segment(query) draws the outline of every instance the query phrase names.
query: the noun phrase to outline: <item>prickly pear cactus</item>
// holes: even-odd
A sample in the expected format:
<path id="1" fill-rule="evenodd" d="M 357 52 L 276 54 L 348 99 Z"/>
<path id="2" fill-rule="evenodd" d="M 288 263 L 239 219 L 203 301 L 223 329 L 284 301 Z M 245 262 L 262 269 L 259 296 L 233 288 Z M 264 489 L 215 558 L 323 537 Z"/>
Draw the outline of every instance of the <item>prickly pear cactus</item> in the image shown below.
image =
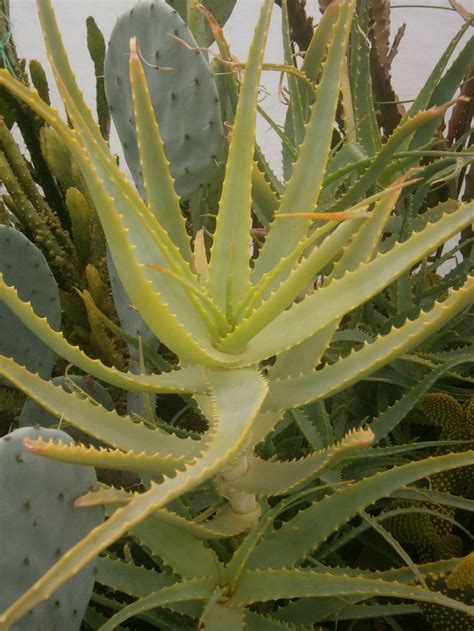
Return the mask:
<path id="1" fill-rule="evenodd" d="M 474 436 L 474 423 L 469 415 L 469 411 L 472 405 L 472 400 L 467 402 L 466 409 L 455 399 L 451 395 L 443 393 L 427 393 L 421 400 L 421 408 L 425 416 L 435 423 L 441 429 L 442 437 L 447 440 L 468 439 Z"/>
<path id="2" fill-rule="evenodd" d="M 440 592 L 467 604 L 474 604 L 474 552 L 463 559 L 455 569 L 448 574 L 431 574 L 426 577 L 426 583 L 429 588 Z M 431 624 L 433 631 L 471 631 L 474 624 L 474 618 L 467 614 L 430 603 L 421 603 L 420 608 L 427 621 Z"/>
<path id="3" fill-rule="evenodd" d="M 57 284 L 41 251 L 20 232 L 6 225 L 0 225 L 0 273 L 7 284 L 15 286 L 21 299 L 30 303 L 36 314 L 46 318 L 52 329 L 59 330 L 61 322 L 61 311 Z M 45 378 L 49 377 L 55 360 L 55 353 L 34 335 L 29 328 L 22 323 L 3 302 L 0 302 L 0 355 L 14 358 L 16 362 Z M 0 378 L 0 385 L 8 385 L 8 382 Z"/>
<path id="4" fill-rule="evenodd" d="M 106 92 L 113 119 L 123 147 L 126 160 L 138 188 L 143 194 L 143 187 L 136 135 L 128 66 L 130 38 L 136 37 L 154 109 L 160 128 L 178 195 L 185 200 L 212 180 L 223 145 L 223 131 L 217 90 L 207 62 L 197 48 L 197 44 L 188 28 L 178 13 L 163 0 L 154 0 L 137 4 L 120 18 L 113 30 L 107 51 L 105 65 L 105 80 Z"/>
<path id="5" fill-rule="evenodd" d="M 443 393 L 427 393 L 421 400 L 421 408 L 425 416 L 435 423 L 440 429 L 440 440 L 472 440 L 474 436 L 474 421 L 472 414 L 473 399 L 469 400 L 464 407 L 451 395 Z M 474 467 L 466 467 L 448 472 L 443 472 L 433 477 L 432 486 L 438 490 L 473 497 L 474 493 Z M 456 450 L 460 448 L 452 448 Z"/>
<path id="6" fill-rule="evenodd" d="M 74 509 L 74 500 L 96 485 L 96 476 L 93 468 L 61 463 L 37 456 L 23 445 L 26 438 L 72 442 L 71 438 L 62 431 L 37 428 L 20 428 L 0 440 L 0 476 L 2 483 L 0 490 L 0 574 L 3 578 L 0 593 L 0 609 L 6 609 L 72 546 L 102 521 L 102 510 L 96 508 Z M 78 631 L 91 594 L 94 581 L 94 564 L 90 564 L 44 603 L 36 607 L 13 627 L 11 631 L 30 631 L 38 629 Z"/>

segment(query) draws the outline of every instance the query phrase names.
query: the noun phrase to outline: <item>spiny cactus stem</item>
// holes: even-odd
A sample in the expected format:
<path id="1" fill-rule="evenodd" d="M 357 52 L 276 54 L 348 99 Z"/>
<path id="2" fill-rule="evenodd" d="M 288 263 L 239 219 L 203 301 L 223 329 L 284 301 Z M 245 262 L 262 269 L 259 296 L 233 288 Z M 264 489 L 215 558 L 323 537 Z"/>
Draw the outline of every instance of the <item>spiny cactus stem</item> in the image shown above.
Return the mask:
<path id="1" fill-rule="evenodd" d="M 2 151 L 0 151 L 0 177 L 8 192 L 11 197 L 12 204 L 9 203 L 9 197 L 4 197 L 5 203 L 14 214 L 27 228 L 29 234 L 34 236 L 35 242 L 41 247 L 48 250 L 48 257 L 52 265 L 65 280 L 76 282 L 76 274 L 67 257 L 64 251 L 57 242 L 53 234 L 41 216 L 37 213 L 19 185 L 18 181 L 7 160 Z"/>
<path id="2" fill-rule="evenodd" d="M 313 34 L 314 29 L 313 24 L 313 19 L 307 15 L 305 8 L 306 0 L 287 0 L 288 4 L 288 10 L 291 33 L 291 35 L 301 51 L 306 51 L 310 44 Z M 282 6 L 282 0 L 275 0 L 277 5 Z"/>
<path id="3" fill-rule="evenodd" d="M 60 224 L 48 205 L 39 193 L 28 167 L 26 161 L 22 155 L 17 144 L 13 138 L 3 119 L 0 116 L 0 147 L 9 163 L 11 168 L 15 175 L 26 196 L 39 215 L 42 215 L 45 221 L 54 232 L 56 237 L 69 254 L 74 253 L 74 247 L 66 231 L 62 230 Z"/>

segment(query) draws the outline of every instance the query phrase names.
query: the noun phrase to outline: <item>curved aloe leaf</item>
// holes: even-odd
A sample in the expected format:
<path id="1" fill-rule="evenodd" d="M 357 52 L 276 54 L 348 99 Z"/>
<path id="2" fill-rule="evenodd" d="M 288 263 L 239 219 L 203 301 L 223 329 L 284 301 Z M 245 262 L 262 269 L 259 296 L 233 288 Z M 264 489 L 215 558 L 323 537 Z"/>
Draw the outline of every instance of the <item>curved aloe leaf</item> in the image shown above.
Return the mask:
<path id="1" fill-rule="evenodd" d="M 345 62 L 347 45 L 355 3 L 350 0 L 337 4 L 338 16 L 333 28 L 315 101 L 311 108 L 311 117 L 306 130 L 304 142 L 300 149 L 298 158 L 276 214 L 300 212 L 315 208 L 319 197 L 327 163 L 332 137 L 333 126 L 339 95 L 339 90 L 343 66 Z M 257 280 L 293 249 L 305 235 L 310 224 L 309 219 L 296 219 L 289 224 L 274 221 L 270 226 L 268 236 L 256 262 L 252 280 Z"/>
<path id="2" fill-rule="evenodd" d="M 26 592 L 0 616 L 0 625 L 12 625 L 38 603 L 48 598 L 65 582 L 115 540 L 141 522 L 154 511 L 206 480 L 240 452 L 250 431 L 267 392 L 266 382 L 257 371 L 250 369 L 243 369 L 231 373 L 208 371 L 208 377 L 212 393 L 211 441 L 202 457 L 184 471 L 179 473 L 172 478 L 166 478 L 162 484 L 151 483 L 150 488 L 147 492 L 136 496 L 124 507 L 119 509 L 103 524 L 95 529 L 71 549 L 55 564 Z"/>
<path id="3" fill-rule="evenodd" d="M 164 588 L 157 593 L 149 595 L 126 607 L 116 614 L 100 627 L 99 631 L 110 631 L 114 629 L 121 623 L 136 615 L 143 613 L 160 606 L 166 606 L 172 603 L 185 601 L 206 600 L 211 596 L 217 586 L 215 579 L 209 578 L 196 578 L 190 580 L 181 582 Z"/>
<path id="4" fill-rule="evenodd" d="M 315 503 L 309 508 L 300 512 L 296 517 L 283 525 L 279 530 L 264 538 L 254 551 L 249 561 L 249 569 L 291 567 L 326 540 L 329 536 L 358 513 L 381 498 L 419 479 L 444 471 L 472 464 L 473 451 L 428 458 L 382 472 L 343 488 Z"/>
<path id="5" fill-rule="evenodd" d="M 177 576 L 170 576 L 164 573 L 158 573 L 133 564 L 107 557 L 100 557 L 97 561 L 97 568 L 96 581 L 115 590 L 136 598 L 141 598 L 180 581 Z M 194 602 L 181 602 L 171 603 L 166 607 L 173 611 L 197 618 L 202 610 L 199 601 Z M 105 622 L 105 617 L 101 622 Z"/>
<path id="6" fill-rule="evenodd" d="M 130 78 L 134 110 L 141 167 L 148 205 L 160 223 L 170 236 L 184 258 L 190 263 L 193 259 L 184 219 L 169 168 L 169 164 L 164 150 L 164 146 L 154 112 L 143 68 L 138 56 L 135 40 L 130 57 Z"/>
<path id="7" fill-rule="evenodd" d="M 89 155 L 77 141 L 78 136 L 61 121 L 56 111 L 50 108 L 33 92 L 14 79 L 5 71 L 0 71 L 0 84 L 7 86 L 9 90 L 29 105 L 52 126 L 56 129 L 70 149 L 82 171 L 101 218 L 114 261 L 128 294 L 155 335 L 181 356 L 191 362 L 215 365 L 235 363 L 234 359 L 216 351 L 210 342 L 208 326 L 202 318 L 203 314 L 186 292 L 186 288 L 172 276 L 157 273 L 146 266 L 154 262 L 160 249 L 152 233 L 147 219 L 132 209 L 128 201 L 116 192 L 114 181 L 110 179 L 107 170 L 108 163 L 101 166 L 102 177 L 98 177 L 96 166 L 100 164 L 100 156 L 95 158 L 95 165 L 90 159 Z M 90 146 L 94 157 L 94 141 L 91 133 L 85 126 L 82 130 L 85 139 L 89 138 Z M 180 315 L 179 321 L 166 301 L 171 298 Z M 71 114 L 76 113 L 76 122 L 81 119 L 72 101 L 68 106 Z M 157 291 L 157 287 L 166 288 L 165 298 Z M 117 212 L 117 203 L 122 199 L 122 214 Z M 176 247 L 170 246 L 172 250 L 180 256 Z M 104 187 L 109 181 L 110 192 Z M 131 239 L 136 242 L 136 247 L 132 246 Z M 119 170 L 117 177 L 124 178 Z M 142 248 L 137 244 L 143 239 Z M 143 204 L 138 197 L 137 203 Z M 162 245 L 161 250 L 167 251 Z M 136 193 L 131 189 L 136 198 Z"/>
<path id="8" fill-rule="evenodd" d="M 66 421 L 98 439 L 119 449 L 126 451 L 132 450 L 137 453 L 158 454 L 164 457 L 170 455 L 181 456 L 200 448 L 199 444 L 189 439 L 185 441 L 158 429 L 150 429 L 141 422 L 136 422 L 129 417 L 121 416 L 114 411 L 109 411 L 101 406 L 96 405 L 72 392 L 65 391 L 60 385 L 56 386 L 18 365 L 11 359 L 2 357 L 0 364 L 0 375 L 7 376 L 11 382 L 53 415 L 58 415 Z"/>
<path id="9" fill-rule="evenodd" d="M 170 475 L 191 462 L 183 457 L 161 456 L 155 453 L 151 454 L 139 453 L 128 451 L 110 450 L 103 448 L 87 447 L 83 445 L 67 444 L 52 441 L 46 442 L 41 439 L 35 440 L 25 439 L 25 447 L 31 452 L 52 459 L 70 463 L 116 470 L 136 472 L 157 478 L 163 474 Z"/>
<path id="10" fill-rule="evenodd" d="M 239 351 L 247 343 L 240 365 L 251 364 L 290 348 L 296 345 L 371 298 L 430 252 L 471 223 L 474 203 L 470 203 L 451 214 L 446 215 L 436 223 L 430 224 L 422 231 L 414 234 L 405 242 L 396 244 L 389 252 L 377 255 L 372 261 L 362 264 L 353 272 L 348 272 L 340 279 L 336 279 L 278 316 L 258 334 L 254 335 L 251 319 L 244 321 L 220 343 L 220 349 Z M 281 336 L 281 331 L 285 331 L 285 335 Z M 315 312 L 320 317 L 314 318 Z"/>
<path id="11" fill-rule="evenodd" d="M 377 250 L 378 245 L 382 236 L 384 227 L 400 195 L 402 189 L 396 185 L 393 190 L 388 189 L 385 193 L 376 203 L 368 219 L 362 224 L 352 240 L 332 269 L 330 276 L 326 279 L 325 284 L 329 283 L 331 279 L 342 276 L 346 271 L 356 269 L 360 263 L 370 261 Z M 336 320 L 301 344 L 279 355 L 271 370 L 271 378 L 283 378 L 295 373 L 303 373 L 312 370 L 319 362 L 337 330 L 340 320 Z"/>
<path id="12" fill-rule="evenodd" d="M 474 349 L 471 353 L 467 352 L 464 356 L 458 357 L 435 368 L 427 375 L 423 379 L 420 383 L 414 386 L 399 400 L 380 414 L 371 422 L 370 427 L 376 437 L 376 443 L 390 433 L 417 403 L 423 395 L 431 389 L 438 379 L 458 365 L 466 363 L 474 363 Z"/>
<path id="13" fill-rule="evenodd" d="M 245 572 L 242 576 L 230 600 L 230 605 L 242 605 L 260 601 L 272 600 L 279 598 L 309 597 L 313 596 L 324 597 L 346 597 L 369 598 L 379 596 L 414 600 L 442 605 L 474 616 L 474 607 L 470 606 L 439 593 L 415 586 L 408 586 L 397 582 L 338 575 L 334 576 L 329 571 L 325 572 L 282 569 Z"/>
<path id="14" fill-rule="evenodd" d="M 249 469 L 244 477 L 228 484 L 236 491 L 246 493 L 254 493 L 258 495 L 283 495 L 293 491 L 299 485 L 312 479 L 316 479 L 343 460 L 350 453 L 369 446 L 373 443 L 374 435 L 370 430 L 353 430 L 338 443 L 324 450 L 312 454 L 303 459 L 285 462 L 269 462 L 253 457 L 249 462 Z"/>
<path id="15" fill-rule="evenodd" d="M 235 307 L 250 289 L 249 247 L 251 222 L 251 203 L 253 160 L 255 141 L 256 107 L 263 54 L 273 6 L 272 0 L 265 0 L 252 44 L 239 98 L 227 165 L 225 179 L 211 254 L 209 269 L 209 292 L 222 311 L 231 315 Z"/>
<path id="16" fill-rule="evenodd" d="M 178 526 L 172 520 L 162 518 L 165 513 L 172 514 L 162 509 L 158 509 L 131 530 L 131 535 L 153 556 L 173 568 L 173 572 L 180 575 L 184 579 L 190 579 L 196 576 L 211 576 L 217 579 L 219 575 L 219 562 L 214 551 L 191 533 Z M 149 593 L 157 591 L 158 585 L 148 591 Z"/>
<path id="17" fill-rule="evenodd" d="M 132 391 L 156 393 L 160 392 L 207 393 L 208 385 L 205 378 L 204 369 L 198 366 L 185 368 L 178 371 L 159 375 L 152 375 L 124 373 L 105 365 L 98 360 L 90 358 L 77 347 L 70 344 L 64 337 L 61 332 L 56 331 L 49 326 L 45 318 L 38 317 L 29 303 L 23 301 L 19 298 L 15 288 L 7 285 L 0 273 L 0 299 L 7 303 L 11 311 L 43 341 L 60 356 L 88 373 L 117 387 Z"/>
<path id="18" fill-rule="evenodd" d="M 339 359 L 336 363 L 298 377 L 272 381 L 270 383 L 270 391 L 265 406 L 265 410 L 274 410 L 300 406 L 320 398 L 325 398 L 347 387 L 371 373 L 414 346 L 436 331 L 458 313 L 471 303 L 474 280 L 472 276 L 461 289 L 453 292 L 443 303 L 437 303 L 429 312 L 422 312 L 414 321 L 407 321 L 401 328 L 394 328 L 387 335 L 378 337 L 374 342 L 365 344 L 360 350 L 354 351 L 347 357 Z"/>

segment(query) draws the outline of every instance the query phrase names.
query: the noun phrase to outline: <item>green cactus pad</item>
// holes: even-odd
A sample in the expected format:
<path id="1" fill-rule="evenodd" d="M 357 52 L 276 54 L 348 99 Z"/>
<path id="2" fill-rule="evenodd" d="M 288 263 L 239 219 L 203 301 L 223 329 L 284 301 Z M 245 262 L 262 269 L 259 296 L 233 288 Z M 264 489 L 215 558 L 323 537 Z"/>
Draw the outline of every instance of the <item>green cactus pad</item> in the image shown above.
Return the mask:
<path id="1" fill-rule="evenodd" d="M 433 542 L 421 542 L 417 547 L 418 558 L 421 563 L 425 563 L 454 558 L 462 556 L 464 549 L 464 547 L 462 539 L 453 533 L 449 533 L 442 537 L 439 537 L 437 541 Z"/>
<path id="2" fill-rule="evenodd" d="M 0 225 L 0 271 L 7 284 L 14 286 L 22 300 L 30 302 L 35 312 L 42 317 L 46 317 L 50 326 L 56 330 L 60 330 L 61 318 L 61 311 L 57 284 L 41 251 L 20 232 L 8 226 Z M 17 362 L 46 379 L 51 373 L 55 359 L 55 353 L 34 335 L 7 307 L 4 303 L 0 302 L 0 355 L 14 358 Z M 6 381 L 0 379 L 0 384 L 9 385 Z"/>
<path id="3" fill-rule="evenodd" d="M 464 411 L 460 403 L 450 395 L 443 393 L 429 393 L 424 396 L 421 401 L 421 408 L 425 416 L 431 420 L 437 425 L 440 426 L 445 434 L 450 436 L 457 433 L 457 430 L 463 426 L 464 422 Z"/>
<path id="4" fill-rule="evenodd" d="M 140 161 L 138 153 L 128 67 L 130 38 L 137 37 L 149 89 L 178 195 L 185 200 L 202 187 L 207 186 L 213 176 L 223 145 L 223 133 L 219 101 L 215 84 L 207 62 L 197 48 L 197 44 L 188 28 L 176 11 L 162 0 L 154 0 L 136 5 L 119 19 L 113 30 L 107 51 L 105 65 L 105 83 L 107 96 L 113 119 L 123 147 L 126 160 L 136 184 L 143 195 Z"/>
<path id="5" fill-rule="evenodd" d="M 459 566 L 449 574 L 431 575 L 426 576 L 426 583 L 431 590 L 439 591 L 448 596 L 468 604 L 474 604 L 474 552 L 460 562 Z M 464 613 L 429 603 L 420 603 L 420 608 L 423 614 L 432 627 L 434 631 L 472 631 L 474 624 L 474 618 Z"/>
<path id="6" fill-rule="evenodd" d="M 61 463 L 43 458 L 28 451 L 23 444 L 25 439 L 59 440 L 69 443 L 73 441 L 65 432 L 30 427 L 17 430 L 0 439 L 0 477 L 2 481 L 0 492 L 0 575 L 9 579 L 3 580 L 0 595 L 0 610 L 5 610 L 70 548 L 104 519 L 100 508 L 74 509 L 74 500 L 96 486 L 96 476 L 93 468 Z M 42 604 L 36 607 L 13 627 L 11 631 L 31 631 L 35 629 L 49 629 L 78 631 L 91 594 L 94 581 L 94 564 L 90 564 Z"/>

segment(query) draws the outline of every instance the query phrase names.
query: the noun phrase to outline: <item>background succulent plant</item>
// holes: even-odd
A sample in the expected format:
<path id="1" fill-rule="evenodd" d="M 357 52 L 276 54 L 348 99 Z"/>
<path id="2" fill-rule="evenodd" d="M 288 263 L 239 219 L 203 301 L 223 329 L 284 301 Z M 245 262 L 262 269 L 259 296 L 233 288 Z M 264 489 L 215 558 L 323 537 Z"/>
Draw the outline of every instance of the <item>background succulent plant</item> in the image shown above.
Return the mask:
<path id="1" fill-rule="evenodd" d="M 121 336 L 138 349 L 133 370 L 125 372 L 88 356 L 40 317 L 5 275 L 0 282 L 0 299 L 49 348 L 88 375 L 123 391 L 159 397 L 156 410 L 153 404 L 130 416 L 121 415 L 42 378 L 3 353 L 0 374 L 46 410 L 108 445 L 109 449 L 31 440 L 26 447 L 54 460 L 131 472 L 140 478 L 129 490 L 104 486 L 75 500 L 78 508 L 105 505 L 109 519 L 82 539 L 0 617 L 0 626 L 7 628 L 63 585 L 76 572 L 126 533 L 147 559 L 147 567 L 136 567 L 128 546 L 98 560 L 98 582 L 136 599 L 128 606 L 98 593 L 88 619 L 108 630 L 136 615 L 155 627 L 161 624 L 156 608 L 171 607 L 177 614 L 199 618 L 206 628 L 286 628 L 286 623 L 316 624 L 370 599 L 384 598 L 377 613 L 389 616 L 393 599 L 408 599 L 472 616 L 472 605 L 430 587 L 425 575 L 453 570 L 453 561 L 414 566 L 398 544 L 389 542 L 409 567 L 377 573 L 335 567 L 331 560 L 344 545 L 345 528 L 355 517 L 387 536 L 370 507 L 407 486 L 416 495 L 416 481 L 472 464 L 472 451 L 449 452 L 400 464 L 397 455 L 416 452 L 416 445 L 370 447 L 390 435 L 431 386 L 447 372 L 472 360 L 472 350 L 464 347 L 446 362 L 427 362 L 421 382 L 375 416 L 367 427 L 327 409 L 325 404 L 398 359 L 416 363 L 407 353 L 468 309 L 473 289 L 468 263 L 463 262 L 435 294 L 419 290 L 430 254 L 472 223 L 473 203 L 448 202 L 425 208 L 432 186 L 455 161 L 465 169 L 473 159 L 469 151 L 443 152 L 433 164 L 422 163 L 464 72 L 463 59 L 443 74 L 449 59 L 445 55 L 420 95 L 386 142 L 361 127 L 366 113 L 378 130 L 367 74 L 367 51 L 347 66 L 347 46 L 359 33 L 352 27 L 356 2 L 331 2 L 317 28 L 302 69 L 283 67 L 296 80 L 289 83 L 291 123 L 284 147 L 290 147 L 286 184 L 273 180 L 254 141 L 259 81 L 273 0 L 265 0 L 240 87 L 231 73 L 224 89 L 233 126 L 218 213 L 210 245 L 183 214 L 171 173 L 147 75 L 140 58 L 140 37 L 130 39 L 129 74 L 134 125 L 143 187 L 140 195 L 120 171 L 100 128 L 87 108 L 68 63 L 49 0 L 37 0 L 50 59 L 72 128 L 35 92 L 3 70 L 0 83 L 45 120 L 80 171 L 84 198 L 90 199 L 100 219 L 117 278 L 147 329 L 147 345 L 130 330 Z M 164 394 L 183 397 L 199 419 L 201 433 L 163 421 L 156 414 Z M 222 62 L 236 68 L 221 29 L 212 23 Z M 141 3 L 140 10 L 162 16 L 165 24 L 172 13 L 164 2 Z M 293 425 L 304 435 L 306 453 L 294 445 Z M 287 6 L 283 3 L 285 49 L 290 53 Z M 381 461 L 365 478 L 359 461 Z M 255 229 L 265 239 L 248 248 Z M 165 353 L 154 364 L 158 342 Z M 102 312 L 93 301 L 89 307 L 95 315 Z M 397 612 L 413 613 L 403 602 Z M 199 49 L 190 51 L 204 64 Z M 104 619 L 104 609 L 118 612 Z M 342 143 L 334 135 L 335 121 Z M 253 202 L 261 214 L 252 215 Z"/>

